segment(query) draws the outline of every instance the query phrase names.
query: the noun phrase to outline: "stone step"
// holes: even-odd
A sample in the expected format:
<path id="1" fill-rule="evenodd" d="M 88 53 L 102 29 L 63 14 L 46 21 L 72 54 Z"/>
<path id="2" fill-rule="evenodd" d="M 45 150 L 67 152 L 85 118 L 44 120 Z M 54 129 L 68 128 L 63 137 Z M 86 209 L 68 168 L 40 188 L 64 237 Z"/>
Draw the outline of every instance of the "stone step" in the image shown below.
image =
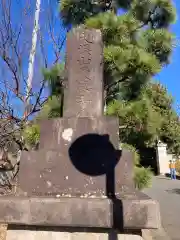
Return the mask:
<path id="1" fill-rule="evenodd" d="M 48 197 L 31 198 L 23 197 L 6 196 L 0 198 L 0 222 L 15 225 L 44 226 L 69 227 L 86 227 L 103 228 L 134 229 L 155 229 L 160 227 L 160 220 L 159 207 L 156 201 L 149 199 L 142 200 L 130 199 L 126 196 L 127 199 L 89 198 L 82 198 L 62 197 L 58 198 Z"/>
<path id="2" fill-rule="evenodd" d="M 67 232 L 47 231 L 43 231 L 17 230 L 8 230 L 6 240 L 25 240 L 23 239 L 30 240 L 142 240 L 142 237 L 137 235 L 129 234 L 117 234 L 114 232 L 104 233 L 80 232 Z"/>

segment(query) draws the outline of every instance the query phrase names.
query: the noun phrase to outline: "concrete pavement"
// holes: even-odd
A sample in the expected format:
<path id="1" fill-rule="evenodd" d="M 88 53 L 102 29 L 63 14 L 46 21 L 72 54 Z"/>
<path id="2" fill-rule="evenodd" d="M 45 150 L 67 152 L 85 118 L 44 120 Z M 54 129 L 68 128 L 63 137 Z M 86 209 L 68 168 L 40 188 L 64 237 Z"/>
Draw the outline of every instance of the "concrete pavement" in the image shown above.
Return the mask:
<path id="1" fill-rule="evenodd" d="M 163 229 L 164 227 L 165 232 L 163 232 L 162 228 L 159 232 L 160 236 L 162 234 L 162 238 L 162 239 L 167 240 L 171 239 L 172 240 L 180 240 L 180 180 L 172 180 L 161 176 L 157 177 L 153 177 L 153 183 L 152 188 L 148 189 L 145 189 L 144 192 L 152 198 L 158 201 L 160 205 L 161 216 L 162 224 Z M 154 239 L 157 239 L 157 240 L 161 239 L 161 238 L 157 236 L 157 238 L 154 235 Z M 156 236 L 156 234 L 155 230 L 151 232 L 155 234 Z"/>

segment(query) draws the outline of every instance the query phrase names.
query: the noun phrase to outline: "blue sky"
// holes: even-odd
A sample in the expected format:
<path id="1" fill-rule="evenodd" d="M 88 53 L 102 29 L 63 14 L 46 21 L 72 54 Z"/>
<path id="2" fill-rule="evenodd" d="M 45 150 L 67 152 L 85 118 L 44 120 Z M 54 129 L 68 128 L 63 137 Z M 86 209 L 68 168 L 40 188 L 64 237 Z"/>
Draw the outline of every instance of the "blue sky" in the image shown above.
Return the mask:
<path id="1" fill-rule="evenodd" d="M 171 29 L 172 31 L 176 36 L 176 42 L 177 46 L 174 48 L 173 53 L 171 59 L 171 63 L 161 71 L 161 73 L 157 76 L 157 80 L 158 80 L 166 86 L 168 90 L 172 95 L 175 99 L 175 106 L 180 116 L 180 109 L 176 106 L 180 105 L 180 60 L 180 0 L 174 0 L 174 3 L 176 7 L 177 14 L 177 16 L 178 14 L 176 23 L 172 25 Z"/>
<path id="2" fill-rule="evenodd" d="M 156 76 L 155 75 L 155 80 L 163 84 L 167 89 L 169 94 L 171 94 L 174 99 L 174 107 L 179 115 L 180 115 L 180 87 L 179 80 L 180 76 L 178 69 L 180 69 L 180 66 L 178 60 L 180 60 L 180 0 L 173 0 L 173 2 L 176 8 L 177 15 L 177 19 L 176 23 L 171 25 L 170 31 L 175 35 L 175 46 L 173 50 L 173 52 L 170 59 L 170 64 L 162 69 L 160 73 Z M 121 15 L 122 11 L 122 10 L 118 11 Z"/>

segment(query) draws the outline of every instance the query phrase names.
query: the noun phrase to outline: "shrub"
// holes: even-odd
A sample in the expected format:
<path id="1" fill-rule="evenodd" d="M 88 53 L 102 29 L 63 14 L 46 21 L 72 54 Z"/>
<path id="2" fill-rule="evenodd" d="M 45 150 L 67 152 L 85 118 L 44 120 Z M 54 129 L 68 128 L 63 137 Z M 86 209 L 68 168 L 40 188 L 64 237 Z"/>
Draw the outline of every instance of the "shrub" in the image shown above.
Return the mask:
<path id="1" fill-rule="evenodd" d="M 134 153 L 134 165 L 136 166 L 140 164 L 140 156 L 138 152 L 135 147 L 129 144 L 122 143 L 120 146 L 122 148 L 129 150 Z"/>
<path id="2" fill-rule="evenodd" d="M 29 147 L 36 147 L 37 143 L 38 144 L 40 136 L 40 130 L 39 125 L 35 124 L 30 125 L 32 126 L 28 126 L 25 128 L 24 135 L 25 140 Z"/>
<path id="3" fill-rule="evenodd" d="M 151 187 L 152 183 L 152 178 L 153 174 L 150 168 L 139 167 L 135 167 L 135 173 L 134 177 L 135 185 L 137 189 L 141 190 L 145 188 Z"/>
<path id="4" fill-rule="evenodd" d="M 134 146 L 127 144 L 122 143 L 120 147 L 131 151 L 134 153 L 134 177 L 135 185 L 137 189 L 141 190 L 145 188 L 151 187 L 152 181 L 153 171 L 152 173 L 150 166 L 149 168 L 145 168 L 140 165 L 140 156 L 138 152 Z"/>

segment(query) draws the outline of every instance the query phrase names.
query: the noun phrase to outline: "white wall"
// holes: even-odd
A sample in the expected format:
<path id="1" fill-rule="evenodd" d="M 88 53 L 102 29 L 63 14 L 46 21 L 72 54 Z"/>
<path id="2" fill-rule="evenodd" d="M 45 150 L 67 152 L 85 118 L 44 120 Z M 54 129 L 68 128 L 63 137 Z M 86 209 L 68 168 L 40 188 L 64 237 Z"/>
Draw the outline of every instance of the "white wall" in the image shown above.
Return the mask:
<path id="1" fill-rule="evenodd" d="M 159 141 L 157 145 L 157 158 L 158 172 L 159 174 L 164 175 L 168 173 L 169 173 L 169 160 L 173 159 L 171 158 L 172 156 L 167 154 L 167 145 Z"/>

